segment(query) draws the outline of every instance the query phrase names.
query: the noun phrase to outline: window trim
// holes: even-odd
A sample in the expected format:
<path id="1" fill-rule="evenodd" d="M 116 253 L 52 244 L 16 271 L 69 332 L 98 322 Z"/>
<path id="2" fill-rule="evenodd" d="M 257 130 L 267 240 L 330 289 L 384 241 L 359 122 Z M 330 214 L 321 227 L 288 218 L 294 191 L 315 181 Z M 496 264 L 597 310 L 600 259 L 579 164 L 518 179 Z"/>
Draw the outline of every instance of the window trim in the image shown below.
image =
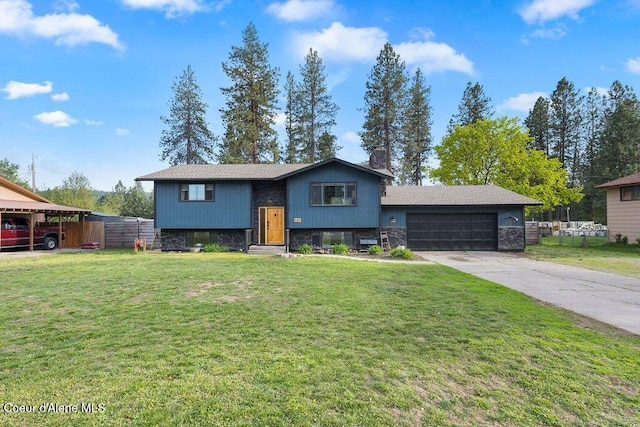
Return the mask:
<path id="1" fill-rule="evenodd" d="M 633 186 L 628 186 L 620 187 L 620 200 L 621 202 L 638 201 L 640 200 L 640 185 L 631 185 Z M 625 198 L 625 191 L 626 189 L 629 193 L 630 198 L 626 199 Z"/>
<path id="2" fill-rule="evenodd" d="M 310 200 L 309 205 L 313 207 L 357 207 L 358 203 L 358 186 L 357 182 L 350 181 L 346 182 L 310 182 Z M 345 194 L 349 185 L 354 187 L 353 193 L 355 193 L 355 197 L 353 197 L 353 203 L 349 204 L 324 204 L 325 194 L 325 187 L 331 187 L 343 186 Z M 322 203 L 318 204 L 314 202 L 314 187 L 319 186 L 321 187 L 321 199 Z"/>
<path id="3" fill-rule="evenodd" d="M 184 183 L 180 183 L 178 198 L 180 202 L 215 202 L 215 184 L 211 182 L 192 182 Z M 204 199 L 189 199 L 190 187 L 196 185 L 200 185 L 204 186 Z M 210 191 L 210 198 L 207 198 L 207 195 Z"/>

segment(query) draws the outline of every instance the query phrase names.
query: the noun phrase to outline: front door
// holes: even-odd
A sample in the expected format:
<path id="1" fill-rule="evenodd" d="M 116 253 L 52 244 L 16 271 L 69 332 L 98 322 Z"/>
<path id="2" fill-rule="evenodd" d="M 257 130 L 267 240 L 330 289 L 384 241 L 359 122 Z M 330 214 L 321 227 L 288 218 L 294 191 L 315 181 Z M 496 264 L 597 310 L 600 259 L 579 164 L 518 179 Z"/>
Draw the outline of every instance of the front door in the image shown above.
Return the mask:
<path id="1" fill-rule="evenodd" d="M 259 243 L 267 245 L 280 245 L 284 244 L 284 207 L 260 207 L 259 210 Z"/>

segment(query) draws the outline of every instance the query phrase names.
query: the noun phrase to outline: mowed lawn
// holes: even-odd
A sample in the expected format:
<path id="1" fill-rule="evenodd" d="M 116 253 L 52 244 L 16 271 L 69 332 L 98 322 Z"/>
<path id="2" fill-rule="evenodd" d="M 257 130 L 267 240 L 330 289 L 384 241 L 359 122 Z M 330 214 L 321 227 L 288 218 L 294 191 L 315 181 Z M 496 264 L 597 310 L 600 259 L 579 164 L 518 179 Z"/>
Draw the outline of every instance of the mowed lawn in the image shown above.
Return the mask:
<path id="1" fill-rule="evenodd" d="M 640 339 L 591 322 L 587 328 L 578 316 L 540 305 L 529 298 L 508 289 L 438 265 L 367 262 L 317 256 L 287 259 L 236 254 L 141 254 L 107 252 L 83 254 L 64 254 L 22 259 L 0 259 L 0 425 L 105 425 L 390 426 L 477 426 L 481 425 L 514 426 L 566 425 L 631 426 L 640 424 Z M 19 413 L 21 404 L 36 413 Z"/>
<path id="2" fill-rule="evenodd" d="M 626 245 L 607 244 L 602 238 L 590 239 L 587 247 L 581 247 L 582 237 L 577 236 L 573 237 L 565 237 L 561 244 L 558 237 L 546 237 L 542 238 L 541 244 L 527 246 L 526 254 L 532 258 L 601 271 L 633 277 L 640 279 L 640 245 L 634 243 Z"/>

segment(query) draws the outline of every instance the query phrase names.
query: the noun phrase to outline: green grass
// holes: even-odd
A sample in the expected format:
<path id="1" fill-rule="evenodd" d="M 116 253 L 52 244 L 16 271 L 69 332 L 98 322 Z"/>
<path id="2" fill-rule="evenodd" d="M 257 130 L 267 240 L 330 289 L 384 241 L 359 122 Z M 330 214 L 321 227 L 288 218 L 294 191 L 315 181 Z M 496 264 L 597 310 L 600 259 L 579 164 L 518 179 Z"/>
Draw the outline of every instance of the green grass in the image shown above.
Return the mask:
<path id="1" fill-rule="evenodd" d="M 585 328 L 577 326 L 578 317 L 538 304 L 519 293 L 442 266 L 363 262 L 338 258 L 308 257 L 287 259 L 236 254 L 139 254 L 104 252 L 2 260 L 0 264 L 0 402 L 36 406 L 36 413 L 3 413 L 0 408 L 0 425 L 122 425 L 399 426 L 428 425 L 448 426 L 635 425 L 640 424 L 640 339 L 597 324 Z M 91 402 L 105 405 L 102 413 L 38 413 L 38 405 L 48 402 L 69 405 Z"/>
<path id="2" fill-rule="evenodd" d="M 567 244 L 567 239 L 572 237 L 564 237 L 561 243 L 557 237 L 544 237 L 540 244 L 527 246 L 525 253 L 533 258 L 601 271 L 619 274 L 640 278 L 640 245 L 636 244 L 620 245 L 604 242 L 599 238 L 595 240 L 590 240 L 588 248 L 577 245 L 573 246 Z M 574 238 L 581 241 L 581 237 Z"/>

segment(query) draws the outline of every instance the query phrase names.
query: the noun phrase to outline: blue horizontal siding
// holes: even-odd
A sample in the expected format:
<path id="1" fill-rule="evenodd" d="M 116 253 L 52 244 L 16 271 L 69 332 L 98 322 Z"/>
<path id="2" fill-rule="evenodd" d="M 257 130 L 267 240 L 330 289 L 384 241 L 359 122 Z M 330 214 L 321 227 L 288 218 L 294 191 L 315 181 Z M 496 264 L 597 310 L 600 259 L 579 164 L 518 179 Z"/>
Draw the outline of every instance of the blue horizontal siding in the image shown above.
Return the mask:
<path id="1" fill-rule="evenodd" d="M 393 226 L 406 227 L 406 218 L 407 214 L 417 213 L 428 214 L 432 213 L 459 214 L 488 213 L 497 213 L 498 221 L 498 226 L 524 226 L 523 208 L 514 206 L 466 206 L 444 207 L 440 206 L 410 207 L 382 206 L 382 226 Z M 392 223 L 391 217 L 395 218 L 395 223 Z"/>
<path id="2" fill-rule="evenodd" d="M 251 228 L 251 210 L 252 190 L 250 182 L 216 182 L 214 188 L 214 201 L 199 201 L 183 202 L 179 201 L 180 182 L 155 182 L 155 199 L 156 206 L 155 219 L 157 228 L 176 229 L 244 229 Z"/>
<path id="3" fill-rule="evenodd" d="M 292 229 L 333 229 L 356 228 L 378 228 L 380 216 L 379 177 L 339 163 L 330 163 L 301 174 L 289 177 L 287 187 L 288 200 L 287 207 L 287 226 Z M 311 194 L 310 183 L 347 183 L 350 182 L 357 182 L 357 206 L 311 206 L 310 200 Z M 295 218 L 299 218 L 302 222 L 295 222 Z"/>

